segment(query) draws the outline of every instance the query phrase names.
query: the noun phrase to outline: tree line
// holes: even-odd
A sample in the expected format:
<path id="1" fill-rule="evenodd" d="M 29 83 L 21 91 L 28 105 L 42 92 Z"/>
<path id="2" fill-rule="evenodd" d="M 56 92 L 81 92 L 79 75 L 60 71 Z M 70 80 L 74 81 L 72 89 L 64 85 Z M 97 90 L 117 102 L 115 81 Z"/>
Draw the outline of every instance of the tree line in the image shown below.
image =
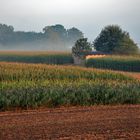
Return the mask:
<path id="1" fill-rule="evenodd" d="M 10 49 L 14 48 L 15 46 L 19 47 L 19 49 L 23 47 L 24 46 L 24 49 L 29 48 L 27 47 L 32 46 L 33 50 L 34 48 L 50 50 L 65 50 L 70 49 L 70 47 L 74 45 L 74 44 L 78 39 L 83 38 L 83 32 L 78 29 L 74 27 L 67 29 L 62 25 L 58 24 L 50 26 L 45 26 L 42 31 L 43 32 L 30 32 L 18 31 L 14 31 L 14 28 L 15 27 L 4 24 L 0 24 L 0 48 L 7 49 L 7 48 Z M 27 46 L 25 46 L 26 43 Z"/>
<path id="2" fill-rule="evenodd" d="M 99 52 L 99 53 L 110 54 L 124 54 L 126 55 L 139 54 L 139 49 L 137 44 L 131 38 L 128 32 L 121 29 L 121 27 L 117 25 L 109 25 L 105 27 L 104 27 L 100 33 L 97 37 L 93 42 L 93 43 L 88 42 L 87 38 L 83 38 L 78 40 L 72 48 L 72 53 L 76 56 L 82 58 L 83 60 L 88 53 L 89 55 L 91 51 L 92 52 L 93 49 Z"/>
<path id="3" fill-rule="evenodd" d="M 66 29 L 63 25 L 59 24 L 54 25 L 50 26 L 45 26 L 42 30 L 42 32 L 30 32 L 18 31 L 14 31 L 14 27 L 4 24 L 0 24 L 0 49 L 16 49 L 31 50 L 35 49 L 40 50 L 60 50 L 58 51 L 66 50 L 70 50 L 73 45 L 72 51 L 78 55 L 82 55 L 89 53 L 93 48 L 97 51 L 113 54 L 135 54 L 139 52 L 138 45 L 131 38 L 128 32 L 121 29 L 121 27 L 117 25 L 109 25 L 103 28 L 100 33 L 97 37 L 93 42 L 93 43 L 88 42 L 87 38 L 84 38 L 83 32 L 74 27 L 70 28 L 71 29 Z"/>

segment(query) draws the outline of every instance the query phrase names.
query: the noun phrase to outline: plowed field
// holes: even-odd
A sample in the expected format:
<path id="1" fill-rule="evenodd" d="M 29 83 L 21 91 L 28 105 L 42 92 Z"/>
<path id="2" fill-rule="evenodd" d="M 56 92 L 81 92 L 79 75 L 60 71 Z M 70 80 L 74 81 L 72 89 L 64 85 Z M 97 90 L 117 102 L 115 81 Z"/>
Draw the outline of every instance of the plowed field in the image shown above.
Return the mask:
<path id="1" fill-rule="evenodd" d="M 119 140 L 140 140 L 140 105 L 120 105 L 118 106 L 104 106 L 82 107 L 64 107 L 53 109 L 44 109 L 46 108 L 41 109 L 24 111 L 22 110 L 17 111 L 1 112 L 0 115 L 0 140 L 45 140 L 50 139 L 55 140 L 59 139 L 64 140 L 86 140 L 114 140 L 112 139 Z"/>

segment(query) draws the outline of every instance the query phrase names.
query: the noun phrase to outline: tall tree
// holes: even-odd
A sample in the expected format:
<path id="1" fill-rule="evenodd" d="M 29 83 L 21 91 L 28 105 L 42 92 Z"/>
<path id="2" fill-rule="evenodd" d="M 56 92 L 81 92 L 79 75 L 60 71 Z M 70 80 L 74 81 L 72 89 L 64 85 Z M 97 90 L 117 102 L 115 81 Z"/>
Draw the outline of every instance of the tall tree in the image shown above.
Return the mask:
<path id="1" fill-rule="evenodd" d="M 5 24 L 0 24 L 0 44 L 5 45 L 9 42 L 12 41 L 13 37 L 14 30 L 13 26 L 9 26 Z"/>
<path id="2" fill-rule="evenodd" d="M 75 27 L 68 29 L 67 32 L 68 37 L 67 37 L 69 44 L 73 44 L 79 39 L 84 37 L 83 33 L 79 30 L 76 28 Z"/>
<path id="3" fill-rule="evenodd" d="M 52 47 L 51 49 L 53 50 L 56 49 L 60 50 L 58 49 L 66 49 L 67 47 L 66 40 L 67 42 L 67 33 L 65 27 L 63 25 L 57 24 L 58 25 L 49 26 L 45 26 L 47 27 L 43 28 L 45 39 L 48 39 L 46 40 L 47 44 L 48 45 Z"/>
<path id="4" fill-rule="evenodd" d="M 30 32 L 18 31 L 14 31 L 14 27 L 3 24 L 0 24 L 0 48 L 5 49 L 14 49 L 14 46 L 17 46 L 16 50 L 17 49 L 27 49 L 23 46 L 30 46 L 35 49 L 58 50 L 69 50 L 79 38 L 84 37 L 80 34 L 82 34 L 82 32 L 75 28 L 68 30 L 62 25 L 58 24 L 50 26 L 47 26 L 43 28 L 43 32 Z M 28 50 L 31 47 L 27 47 Z"/>
<path id="5" fill-rule="evenodd" d="M 99 35 L 95 40 L 94 42 L 94 46 L 97 51 L 101 51 L 107 53 L 121 53 L 121 54 L 136 53 L 138 51 L 138 47 L 137 46 L 134 42 L 130 37 L 128 32 L 124 31 L 117 25 L 110 25 L 108 26 L 107 26 L 103 29 Z"/>
<path id="6" fill-rule="evenodd" d="M 47 35 L 48 38 L 50 34 L 51 35 L 53 33 L 57 34 L 61 37 L 59 38 L 65 39 L 67 35 L 67 33 L 65 27 L 63 25 L 57 24 L 58 25 L 51 26 L 47 26 L 43 28 L 43 32 Z"/>
<path id="7" fill-rule="evenodd" d="M 84 59 L 86 55 L 90 53 L 92 50 L 92 46 L 87 40 L 87 38 L 84 38 L 77 40 L 75 44 L 72 48 L 72 53 L 73 55 L 82 59 Z"/>

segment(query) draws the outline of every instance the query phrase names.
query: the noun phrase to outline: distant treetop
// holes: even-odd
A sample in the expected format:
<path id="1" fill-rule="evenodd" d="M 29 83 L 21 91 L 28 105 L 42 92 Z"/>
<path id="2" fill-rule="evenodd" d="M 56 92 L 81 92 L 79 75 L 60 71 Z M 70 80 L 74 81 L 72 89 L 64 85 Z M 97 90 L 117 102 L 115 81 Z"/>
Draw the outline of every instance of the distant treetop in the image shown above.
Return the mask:
<path id="1" fill-rule="evenodd" d="M 127 54 L 133 54 L 138 52 L 138 47 L 136 43 L 134 43 L 134 42 L 130 37 L 128 32 L 124 31 L 117 25 L 110 25 L 108 26 L 107 26 L 103 29 L 102 30 L 98 37 L 96 38 L 94 42 L 94 46 L 97 51 L 101 51 L 106 53 L 110 53 Z"/>
<path id="2" fill-rule="evenodd" d="M 83 37 L 83 33 L 78 29 L 74 27 L 69 29 L 66 29 L 63 25 L 59 24 L 54 25 L 50 26 L 46 26 L 43 28 L 43 32 L 38 33 L 36 32 L 30 32 L 18 31 L 14 31 L 14 27 L 13 26 L 9 26 L 5 24 L 0 24 L 0 49 L 1 47 L 1 46 L 5 46 L 5 48 L 9 47 L 10 48 L 13 46 L 18 44 L 18 48 L 22 43 L 24 46 L 25 42 L 27 46 L 29 42 L 31 46 L 33 43 L 34 48 L 40 46 L 42 50 L 42 45 L 44 49 L 49 49 L 47 48 L 48 46 L 50 50 L 65 50 L 69 49 L 70 45 L 72 47 L 77 40 Z M 24 49 L 26 49 L 25 47 Z M 38 49 L 40 49 L 39 47 Z"/>

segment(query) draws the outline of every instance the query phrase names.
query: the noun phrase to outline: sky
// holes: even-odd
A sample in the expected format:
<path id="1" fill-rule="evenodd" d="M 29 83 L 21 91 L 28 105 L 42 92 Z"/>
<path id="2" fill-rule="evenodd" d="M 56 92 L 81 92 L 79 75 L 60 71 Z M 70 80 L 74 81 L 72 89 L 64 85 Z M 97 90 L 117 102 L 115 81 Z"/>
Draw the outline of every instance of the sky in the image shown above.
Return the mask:
<path id="1" fill-rule="evenodd" d="M 67 28 L 76 27 L 82 31 L 86 38 L 87 36 L 91 42 L 97 37 L 100 32 L 106 25 L 115 24 L 119 25 L 124 30 L 128 31 L 130 34 L 132 39 L 134 39 L 136 43 L 140 44 L 140 0 L 0 0 L 0 23 L 3 23 L 14 26 L 15 30 L 28 31 L 34 31 L 41 32 L 44 27 L 49 25 L 62 24 Z"/>

